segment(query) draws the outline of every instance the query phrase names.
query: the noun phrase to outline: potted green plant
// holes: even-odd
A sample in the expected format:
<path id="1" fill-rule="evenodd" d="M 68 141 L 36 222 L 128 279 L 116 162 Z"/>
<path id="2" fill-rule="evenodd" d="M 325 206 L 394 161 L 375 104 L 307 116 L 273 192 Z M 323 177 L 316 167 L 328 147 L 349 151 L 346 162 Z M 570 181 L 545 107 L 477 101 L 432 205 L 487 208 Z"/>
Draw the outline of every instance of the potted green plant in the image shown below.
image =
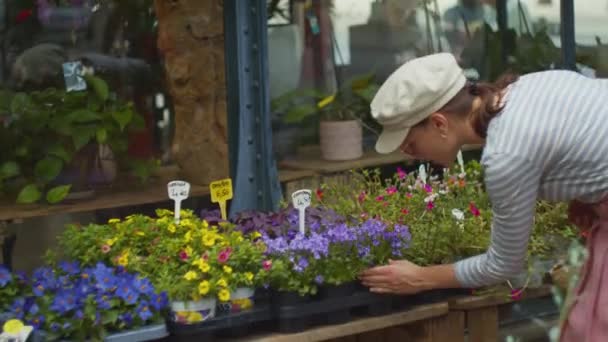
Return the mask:
<path id="1" fill-rule="evenodd" d="M 116 176 L 118 168 L 125 166 L 136 166 L 136 170 L 145 176 L 146 170 L 141 168 L 141 163 L 135 162 L 126 156 L 128 141 L 127 131 L 144 127 L 143 120 L 134 110 L 132 104 L 118 100 L 110 91 L 106 82 L 102 79 L 92 75 L 86 75 L 87 90 L 68 92 L 62 89 L 50 88 L 41 91 L 23 92 L 14 92 L 5 89 L 0 91 L 0 187 L 0 194 L 16 196 L 16 203 L 33 203 L 45 198 L 48 203 L 58 203 L 67 197 L 70 192 L 85 191 L 93 189 L 95 185 L 111 183 Z"/>
<path id="2" fill-rule="evenodd" d="M 284 123 L 300 123 L 312 117 L 318 118 L 319 126 L 319 139 L 321 154 L 324 159 L 333 161 L 340 160 L 348 160 L 360 158 L 363 153 L 363 126 L 373 131 L 375 130 L 365 122 L 369 115 L 369 105 L 379 86 L 374 81 L 373 75 L 364 75 L 347 81 L 333 94 L 327 94 L 314 90 L 297 90 L 289 92 L 273 100 L 272 105 L 275 110 L 286 109 L 283 119 Z"/>

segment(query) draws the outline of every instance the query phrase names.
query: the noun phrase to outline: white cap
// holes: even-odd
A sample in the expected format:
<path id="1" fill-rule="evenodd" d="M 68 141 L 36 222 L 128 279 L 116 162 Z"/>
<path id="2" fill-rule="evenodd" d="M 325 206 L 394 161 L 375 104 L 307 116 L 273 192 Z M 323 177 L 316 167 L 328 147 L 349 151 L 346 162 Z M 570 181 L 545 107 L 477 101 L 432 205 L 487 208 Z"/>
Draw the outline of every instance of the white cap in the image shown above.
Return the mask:
<path id="1" fill-rule="evenodd" d="M 376 145 L 376 150 L 380 153 L 390 153 L 398 149 L 406 137 L 411 127 L 422 121 L 441 108 L 455 96 L 466 85 L 466 77 L 452 54 L 448 53 L 438 53 L 414 59 L 407 62 L 390 75 L 377 92 L 370 105 L 372 117 L 384 127 Z"/>

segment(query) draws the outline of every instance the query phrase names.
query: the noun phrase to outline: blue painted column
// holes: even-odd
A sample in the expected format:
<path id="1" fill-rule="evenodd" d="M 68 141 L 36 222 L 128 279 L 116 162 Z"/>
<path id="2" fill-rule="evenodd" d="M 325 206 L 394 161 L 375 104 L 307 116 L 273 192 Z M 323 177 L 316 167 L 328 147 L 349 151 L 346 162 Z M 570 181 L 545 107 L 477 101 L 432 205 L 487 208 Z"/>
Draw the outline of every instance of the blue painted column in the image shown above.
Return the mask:
<path id="1" fill-rule="evenodd" d="M 260 210 L 277 210 L 281 197 L 281 190 L 276 163 L 273 156 L 270 115 L 267 28 L 266 0 L 224 0 L 224 23 L 227 99 L 230 170 L 235 196 L 231 203 L 230 212 L 231 216 L 240 211 L 253 209 Z"/>
<path id="2" fill-rule="evenodd" d="M 574 5 L 574 0 L 561 0 L 560 3 L 561 31 L 561 40 L 562 62 L 562 68 L 572 70 L 576 70 L 576 53 L 575 30 Z"/>

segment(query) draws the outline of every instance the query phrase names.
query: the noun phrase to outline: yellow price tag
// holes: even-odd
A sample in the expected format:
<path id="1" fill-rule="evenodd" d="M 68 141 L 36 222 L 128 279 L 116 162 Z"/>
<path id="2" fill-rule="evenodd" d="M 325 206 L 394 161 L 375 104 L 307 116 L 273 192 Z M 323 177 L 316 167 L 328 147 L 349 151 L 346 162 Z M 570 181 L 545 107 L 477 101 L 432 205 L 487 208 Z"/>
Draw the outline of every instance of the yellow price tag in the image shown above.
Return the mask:
<path id="1" fill-rule="evenodd" d="M 232 180 L 229 178 L 212 182 L 210 185 L 211 201 L 214 203 L 218 203 L 220 207 L 222 219 L 225 220 L 227 219 L 226 208 L 226 202 L 233 198 Z"/>
<path id="2" fill-rule="evenodd" d="M 335 99 L 336 95 L 335 94 L 330 96 L 329 96 L 323 99 L 317 103 L 318 108 L 322 108 L 332 103 Z"/>

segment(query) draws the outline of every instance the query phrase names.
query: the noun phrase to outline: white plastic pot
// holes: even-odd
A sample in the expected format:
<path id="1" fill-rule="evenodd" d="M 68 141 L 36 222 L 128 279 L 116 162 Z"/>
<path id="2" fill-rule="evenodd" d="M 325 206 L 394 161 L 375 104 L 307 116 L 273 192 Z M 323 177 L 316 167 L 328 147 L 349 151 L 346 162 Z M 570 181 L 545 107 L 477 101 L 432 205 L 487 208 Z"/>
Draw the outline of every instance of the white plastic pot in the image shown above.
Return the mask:
<path id="1" fill-rule="evenodd" d="M 363 155 L 363 137 L 361 123 L 357 120 L 351 120 L 347 121 L 320 121 L 320 145 L 322 158 L 331 161 L 338 161 L 358 159 Z"/>
<path id="2" fill-rule="evenodd" d="M 216 308 L 217 302 L 216 298 L 207 298 L 197 301 L 175 301 L 171 302 L 171 319 L 178 324 L 193 324 L 203 322 L 215 317 L 216 313 Z"/>

